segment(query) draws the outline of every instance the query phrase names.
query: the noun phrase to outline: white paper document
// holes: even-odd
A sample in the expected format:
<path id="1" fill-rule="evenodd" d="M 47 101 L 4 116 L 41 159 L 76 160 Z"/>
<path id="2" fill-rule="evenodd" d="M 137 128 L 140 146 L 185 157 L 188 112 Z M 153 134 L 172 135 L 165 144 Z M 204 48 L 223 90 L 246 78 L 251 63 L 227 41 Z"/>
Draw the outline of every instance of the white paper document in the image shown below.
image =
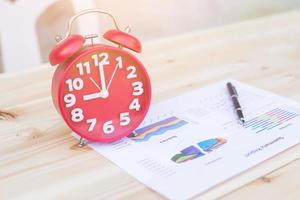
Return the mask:
<path id="1" fill-rule="evenodd" d="M 194 197 L 206 191 L 212 187 L 226 180 L 299 143 L 300 139 L 300 104 L 296 102 L 233 80 L 230 80 L 236 88 L 239 94 L 239 100 L 244 112 L 246 121 L 244 125 L 240 125 L 230 96 L 226 86 L 226 81 L 192 91 L 151 106 L 146 118 L 131 136 L 110 144 L 91 143 L 88 145 L 144 184 L 169 199 L 186 199 Z"/>

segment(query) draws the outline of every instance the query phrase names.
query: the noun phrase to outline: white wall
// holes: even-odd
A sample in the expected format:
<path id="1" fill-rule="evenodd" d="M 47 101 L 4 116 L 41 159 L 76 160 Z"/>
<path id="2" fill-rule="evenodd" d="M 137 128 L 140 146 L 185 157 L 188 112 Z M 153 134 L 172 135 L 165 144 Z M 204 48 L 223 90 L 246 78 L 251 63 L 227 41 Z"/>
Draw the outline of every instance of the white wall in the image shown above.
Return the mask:
<path id="1" fill-rule="evenodd" d="M 53 38 L 57 34 L 64 34 L 68 18 L 74 13 L 73 10 L 78 10 L 91 7 L 95 7 L 112 12 L 119 20 L 122 27 L 129 25 L 133 28 L 133 33 L 143 40 L 151 40 L 201 29 L 206 29 L 212 27 L 276 13 L 300 8 L 300 0 L 245 0 L 241 1 L 235 0 L 145 0 L 128 0 L 124 1 L 116 0 L 74 0 L 77 6 L 72 6 L 71 0 L 58 0 L 58 2 L 47 9 L 41 14 L 36 23 L 36 31 L 42 62 L 47 62 L 49 51 L 55 43 Z M 99 15 L 99 24 L 89 23 L 89 19 L 80 21 L 86 27 L 83 32 L 95 32 L 97 29 L 99 33 L 112 26 L 110 19 Z M 4 52 L 0 50 L 0 69 L 4 67 L 1 61 L 1 56 Z M 33 2 L 30 6 L 34 9 L 36 5 Z M 0 21 L 8 21 L 1 16 Z M 28 3 L 33 0 L 22 0 Z M 1 44 L 1 28 L 0 30 L 0 46 Z M 25 17 L 27 13 L 20 13 Z M 0 14 L 3 9 L 0 5 Z M 17 12 L 26 12 L 21 9 Z M 12 36 L 9 40 L 15 40 Z M 25 60 L 31 58 L 21 58 Z M 31 68 L 37 66 L 27 66 Z M 98 17 L 94 15 L 94 19 Z M 79 31 L 80 25 L 77 29 Z"/>

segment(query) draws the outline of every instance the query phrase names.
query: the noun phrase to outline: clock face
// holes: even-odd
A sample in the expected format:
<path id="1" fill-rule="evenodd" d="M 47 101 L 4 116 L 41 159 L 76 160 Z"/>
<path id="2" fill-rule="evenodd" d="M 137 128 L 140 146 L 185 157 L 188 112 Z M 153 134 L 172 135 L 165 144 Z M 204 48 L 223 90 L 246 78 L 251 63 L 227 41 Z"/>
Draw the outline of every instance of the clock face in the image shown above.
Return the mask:
<path id="1" fill-rule="evenodd" d="M 93 46 L 84 51 L 81 55 L 75 58 L 66 68 L 58 89 L 59 95 L 58 94 L 59 109 L 64 119 L 71 129 L 79 135 L 85 138 L 93 141 L 108 142 L 114 141 L 130 134 L 143 120 L 148 110 L 150 102 L 151 94 L 150 80 L 142 64 L 131 54 L 119 48 L 107 46 Z"/>

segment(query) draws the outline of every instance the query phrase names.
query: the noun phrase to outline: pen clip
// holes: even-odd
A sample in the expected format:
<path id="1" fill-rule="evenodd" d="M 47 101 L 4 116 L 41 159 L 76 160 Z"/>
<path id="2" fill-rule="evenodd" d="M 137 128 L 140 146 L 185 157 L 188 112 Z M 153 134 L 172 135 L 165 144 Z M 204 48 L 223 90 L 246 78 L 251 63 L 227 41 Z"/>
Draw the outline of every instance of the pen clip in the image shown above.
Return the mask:
<path id="1" fill-rule="evenodd" d="M 236 96 L 238 96 L 238 93 L 235 87 L 236 86 L 232 86 L 232 88 Z"/>

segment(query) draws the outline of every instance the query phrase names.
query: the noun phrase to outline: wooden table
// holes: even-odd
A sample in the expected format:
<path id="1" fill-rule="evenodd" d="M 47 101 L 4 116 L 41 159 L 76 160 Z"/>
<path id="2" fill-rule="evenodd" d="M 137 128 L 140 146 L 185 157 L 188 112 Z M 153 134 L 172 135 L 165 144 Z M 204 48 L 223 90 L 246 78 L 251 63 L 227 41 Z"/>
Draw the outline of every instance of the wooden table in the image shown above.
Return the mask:
<path id="1" fill-rule="evenodd" d="M 14 114 L 15 118 L 10 117 L 6 120 L 0 121 L 0 136 L 1 140 L 0 151 L 0 193 L 1 199 L 9 199 L 18 197 L 29 199 L 39 198 L 74 199 L 162 199 L 160 195 L 150 190 L 100 155 L 87 147 L 79 149 L 74 147 L 76 141 L 70 134 L 70 130 L 63 122 L 53 107 L 50 95 L 50 82 L 54 68 L 46 64 L 34 70 L 15 74 L 4 74 L 0 76 L 0 110 Z M 148 68 L 151 77 L 153 86 L 153 103 L 157 102 L 179 94 L 183 92 L 207 85 L 226 78 L 234 78 L 247 83 L 291 98 L 300 101 L 300 12 L 292 12 L 200 32 L 195 32 L 180 36 L 144 43 L 144 52 L 140 58 Z M 230 180 L 201 195 L 196 199 L 209 199 L 213 198 L 236 199 L 300 199 L 300 160 L 300 144 Z"/>

